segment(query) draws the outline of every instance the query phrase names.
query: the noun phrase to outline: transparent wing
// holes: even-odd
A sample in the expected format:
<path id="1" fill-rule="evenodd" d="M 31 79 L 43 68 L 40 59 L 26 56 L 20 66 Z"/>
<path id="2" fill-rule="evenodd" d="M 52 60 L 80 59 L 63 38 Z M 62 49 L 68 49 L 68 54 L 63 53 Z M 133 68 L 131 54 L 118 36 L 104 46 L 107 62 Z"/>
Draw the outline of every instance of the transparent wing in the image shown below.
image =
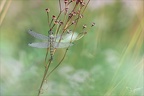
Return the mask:
<path id="1" fill-rule="evenodd" d="M 35 32 L 31 30 L 29 30 L 28 33 L 34 37 L 38 39 L 44 40 L 48 40 L 48 36 L 43 35 Z"/>
<path id="2" fill-rule="evenodd" d="M 55 41 L 57 42 L 61 39 L 62 42 L 70 42 L 71 39 L 73 40 L 71 41 L 74 41 L 77 35 L 76 33 L 74 34 L 73 35 L 72 39 L 71 36 L 72 36 L 72 33 L 68 33 L 66 34 L 62 34 L 64 35 L 59 34 L 56 36 L 55 37 Z"/>
<path id="3" fill-rule="evenodd" d="M 55 40 L 56 42 L 60 40 L 61 39 L 62 41 L 64 36 L 62 36 L 59 34 L 55 36 Z"/>
<path id="4" fill-rule="evenodd" d="M 74 45 L 68 42 L 67 43 L 65 42 L 59 42 L 61 43 L 55 42 L 54 44 L 54 48 L 64 48 Z"/>
<path id="5" fill-rule="evenodd" d="M 78 35 L 78 33 L 74 32 L 75 33 L 70 33 L 63 36 L 62 39 L 63 37 L 62 42 L 68 42 L 72 41 L 72 42 L 76 40 Z"/>
<path id="6" fill-rule="evenodd" d="M 37 43 L 32 43 L 28 44 L 29 46 L 39 48 L 48 48 L 49 47 L 49 43 L 47 42 L 39 42 Z"/>

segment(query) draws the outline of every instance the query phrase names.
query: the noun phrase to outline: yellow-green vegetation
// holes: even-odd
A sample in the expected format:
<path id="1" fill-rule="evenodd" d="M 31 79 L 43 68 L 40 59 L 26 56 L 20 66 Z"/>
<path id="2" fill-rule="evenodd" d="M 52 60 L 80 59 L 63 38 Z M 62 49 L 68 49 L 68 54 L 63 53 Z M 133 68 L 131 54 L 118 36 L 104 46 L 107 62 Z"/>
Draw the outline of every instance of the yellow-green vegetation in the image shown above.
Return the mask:
<path id="1" fill-rule="evenodd" d="M 111 2 L 107 2 L 108 0 L 97 1 L 95 0 L 91 0 L 87 8 L 84 13 L 84 17 L 79 22 L 76 29 L 76 32 L 80 32 L 83 24 L 87 24 L 88 27 L 91 27 L 91 23 L 95 21 L 95 26 L 92 28 L 87 28 L 87 33 L 84 37 L 79 40 L 75 41 L 73 46 L 70 47 L 63 61 L 59 67 L 49 76 L 47 82 L 44 86 L 42 91 L 41 96 L 143 96 L 144 77 L 144 45 L 143 41 L 144 35 L 144 1 L 140 0 L 133 1 L 129 0 L 110 0 Z M 31 29 L 39 33 L 47 35 L 48 29 L 47 15 L 45 11 L 46 8 L 50 8 L 51 11 L 50 16 L 54 15 L 58 15 L 59 9 L 58 0 L 1 0 L 0 3 L 0 57 L 0 92 L 1 96 L 36 96 L 39 90 L 39 88 L 42 78 L 44 70 L 44 60 L 46 52 L 46 49 L 41 49 L 29 47 L 28 43 L 39 41 L 36 39 L 31 37 L 27 32 L 30 28 Z M 58 49 L 55 54 L 50 69 L 51 70 L 56 66 L 63 56 L 66 49 Z"/>

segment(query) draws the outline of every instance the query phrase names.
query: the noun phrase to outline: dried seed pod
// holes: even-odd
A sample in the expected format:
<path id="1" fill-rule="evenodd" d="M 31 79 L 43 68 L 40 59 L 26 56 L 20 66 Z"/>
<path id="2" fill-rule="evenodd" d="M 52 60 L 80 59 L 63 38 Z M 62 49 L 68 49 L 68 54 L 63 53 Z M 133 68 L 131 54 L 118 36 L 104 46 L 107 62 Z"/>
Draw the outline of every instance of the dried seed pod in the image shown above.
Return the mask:
<path id="1" fill-rule="evenodd" d="M 47 11 L 45 12 L 50 12 L 50 9 L 48 8 L 44 9 Z"/>
<path id="2" fill-rule="evenodd" d="M 64 3 L 67 4 L 68 2 L 68 0 L 64 0 Z"/>
<path id="3" fill-rule="evenodd" d="M 72 11 L 71 14 L 73 16 L 77 15 L 76 14 L 76 12 Z"/>
<path id="4" fill-rule="evenodd" d="M 69 13 L 68 17 L 69 16 L 70 19 L 72 17 L 72 13 Z"/>
<path id="5" fill-rule="evenodd" d="M 57 19 L 54 23 L 54 24 L 58 24 L 59 22 Z"/>
<path id="6" fill-rule="evenodd" d="M 63 22 L 62 21 L 59 22 L 61 26 L 62 24 L 63 26 Z"/>
<path id="7" fill-rule="evenodd" d="M 52 17 L 55 21 L 56 18 L 57 17 L 53 15 Z"/>
<path id="8" fill-rule="evenodd" d="M 76 0 L 76 2 L 77 4 L 81 2 L 81 0 Z"/>
<path id="9" fill-rule="evenodd" d="M 83 26 L 83 29 L 87 27 L 85 23 Z"/>
<path id="10" fill-rule="evenodd" d="M 85 2 L 84 1 L 80 3 L 82 4 L 80 5 L 85 6 Z"/>
<path id="11" fill-rule="evenodd" d="M 71 30 L 67 29 L 67 33 L 70 34 L 71 32 Z"/>
<path id="12" fill-rule="evenodd" d="M 76 22 L 74 21 L 72 21 L 72 24 L 76 24 Z"/>
<path id="13" fill-rule="evenodd" d="M 76 12 L 73 12 L 74 17 L 76 14 Z"/>
<path id="14" fill-rule="evenodd" d="M 80 18 L 83 18 L 83 16 L 84 15 L 80 14 Z"/>
<path id="15" fill-rule="evenodd" d="M 91 26 L 91 27 L 95 26 L 95 25 L 94 21 Z"/>

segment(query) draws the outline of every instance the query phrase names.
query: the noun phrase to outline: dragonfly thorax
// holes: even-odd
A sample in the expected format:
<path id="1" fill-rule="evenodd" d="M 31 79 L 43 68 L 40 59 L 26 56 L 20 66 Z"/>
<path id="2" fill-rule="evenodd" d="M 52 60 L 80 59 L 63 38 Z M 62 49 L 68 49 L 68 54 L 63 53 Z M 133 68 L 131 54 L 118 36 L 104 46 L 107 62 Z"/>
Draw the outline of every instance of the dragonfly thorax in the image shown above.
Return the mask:
<path id="1" fill-rule="evenodd" d="M 49 35 L 50 38 L 54 38 L 54 35 Z"/>

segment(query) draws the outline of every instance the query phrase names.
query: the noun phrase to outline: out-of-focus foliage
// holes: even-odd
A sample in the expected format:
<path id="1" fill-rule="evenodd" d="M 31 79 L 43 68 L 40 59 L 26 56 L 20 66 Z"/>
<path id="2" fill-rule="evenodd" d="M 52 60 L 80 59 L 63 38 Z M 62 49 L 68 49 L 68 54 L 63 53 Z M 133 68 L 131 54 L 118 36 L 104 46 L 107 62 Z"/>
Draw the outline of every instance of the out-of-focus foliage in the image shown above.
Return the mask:
<path id="1" fill-rule="evenodd" d="M 44 88 L 42 96 L 144 96 L 143 89 L 143 77 L 144 47 L 143 43 L 144 33 L 144 17 L 143 13 L 144 1 L 142 0 L 137 0 L 133 1 L 129 0 L 91 0 L 91 1 L 84 14 L 84 18 L 80 21 L 77 27 L 76 31 L 80 31 L 79 27 L 80 28 L 83 24 L 87 24 L 87 26 L 91 26 L 92 21 L 96 23 L 95 27 L 87 29 L 88 33 L 85 37 L 75 42 L 74 41 L 74 46 L 70 47 L 66 56 L 64 60 L 60 66 L 52 73 L 48 79 L 48 83 L 44 85 L 47 87 Z M 0 12 L 1 19 L 0 32 L 0 76 L 0 92 L 1 96 L 34 96 L 38 93 L 38 89 L 40 85 L 44 70 L 44 58 L 46 53 L 46 49 L 42 49 L 32 48 L 27 44 L 36 40 L 30 36 L 27 32 L 30 28 L 42 34 L 46 35 L 48 30 L 47 21 L 47 16 L 45 11 L 46 7 L 51 9 L 50 15 L 56 14 L 57 16 L 59 9 L 58 0 L 0 0 L 1 7 Z M 50 69 L 54 68 L 56 64 L 60 61 L 64 53 L 65 49 L 59 49 L 54 57 L 54 61 L 52 64 Z"/>

